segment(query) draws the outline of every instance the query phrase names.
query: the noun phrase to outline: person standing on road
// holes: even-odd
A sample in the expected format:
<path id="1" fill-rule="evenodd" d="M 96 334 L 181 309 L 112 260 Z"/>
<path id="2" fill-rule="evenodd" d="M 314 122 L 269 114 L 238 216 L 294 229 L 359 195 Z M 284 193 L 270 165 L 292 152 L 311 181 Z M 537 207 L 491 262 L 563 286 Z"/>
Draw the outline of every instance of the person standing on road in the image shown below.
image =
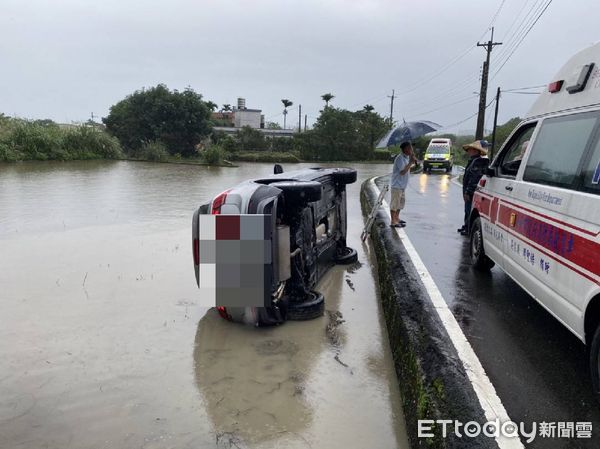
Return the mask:
<path id="1" fill-rule="evenodd" d="M 404 142 L 400 144 L 401 151 L 396 157 L 393 164 L 393 168 L 391 178 L 391 199 L 390 203 L 391 227 L 403 227 L 407 224 L 404 220 L 400 220 L 399 215 L 405 204 L 405 190 L 408 184 L 410 169 L 416 162 L 411 142 Z"/>
<path id="2" fill-rule="evenodd" d="M 463 235 L 469 235 L 469 223 L 468 223 L 472 205 L 472 201 L 475 190 L 489 163 L 489 159 L 482 157 L 487 155 L 487 150 L 484 146 L 489 146 L 485 140 L 479 140 L 463 146 L 463 148 L 468 154 L 470 158 L 466 166 L 463 178 L 463 197 L 465 205 L 464 212 L 464 223 L 462 227 L 456 230 Z"/>

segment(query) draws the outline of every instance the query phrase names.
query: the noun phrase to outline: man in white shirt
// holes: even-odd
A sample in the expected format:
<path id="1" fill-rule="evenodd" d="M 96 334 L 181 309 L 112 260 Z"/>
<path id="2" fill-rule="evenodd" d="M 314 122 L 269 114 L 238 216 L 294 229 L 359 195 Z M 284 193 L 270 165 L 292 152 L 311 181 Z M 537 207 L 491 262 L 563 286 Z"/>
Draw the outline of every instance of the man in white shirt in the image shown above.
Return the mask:
<path id="1" fill-rule="evenodd" d="M 408 184 L 409 176 L 411 167 L 416 164 L 416 161 L 411 142 L 404 142 L 400 145 L 401 151 L 396 157 L 394 161 L 390 184 L 391 190 L 391 199 L 390 203 L 391 223 L 391 227 L 403 227 L 407 224 L 404 220 L 400 220 L 399 215 L 405 204 L 405 190 Z"/>

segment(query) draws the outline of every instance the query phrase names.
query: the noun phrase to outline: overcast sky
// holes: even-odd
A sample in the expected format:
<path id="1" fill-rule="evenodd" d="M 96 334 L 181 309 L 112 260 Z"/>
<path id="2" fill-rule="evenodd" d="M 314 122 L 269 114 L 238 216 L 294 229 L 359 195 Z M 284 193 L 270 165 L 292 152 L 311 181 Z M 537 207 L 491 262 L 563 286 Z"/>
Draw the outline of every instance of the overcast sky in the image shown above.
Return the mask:
<path id="1" fill-rule="evenodd" d="M 311 124 L 324 106 L 320 96 L 328 91 L 334 94 L 333 106 L 356 110 L 370 103 L 382 114 L 389 115 L 391 92 L 395 88 L 394 120 L 428 119 L 449 127 L 449 131 L 475 129 L 475 117 L 452 127 L 477 111 L 480 69 L 486 53 L 474 44 L 489 40 L 488 28 L 493 19 L 496 40 L 505 43 L 493 50 L 490 75 L 494 75 L 548 0 L 174 0 L 161 2 L 152 0 L 51 1 L 0 0 L 0 113 L 27 118 L 49 118 L 61 122 L 88 120 L 92 111 L 97 117 L 107 116 L 110 106 L 136 90 L 162 83 L 175 90 L 189 86 L 216 104 L 236 104 L 237 97 L 244 97 L 248 108 L 262 109 L 267 121 L 283 122 L 281 98 L 293 100 L 287 123 L 297 124 L 299 103 Z M 490 101 L 498 88 L 509 89 L 547 84 L 562 64 L 575 52 L 599 41 L 600 0 L 554 0 L 492 81 L 487 95 Z M 536 96 L 506 93 L 500 103 L 500 122 L 525 114 Z M 491 126 L 492 105 L 486 127 Z"/>

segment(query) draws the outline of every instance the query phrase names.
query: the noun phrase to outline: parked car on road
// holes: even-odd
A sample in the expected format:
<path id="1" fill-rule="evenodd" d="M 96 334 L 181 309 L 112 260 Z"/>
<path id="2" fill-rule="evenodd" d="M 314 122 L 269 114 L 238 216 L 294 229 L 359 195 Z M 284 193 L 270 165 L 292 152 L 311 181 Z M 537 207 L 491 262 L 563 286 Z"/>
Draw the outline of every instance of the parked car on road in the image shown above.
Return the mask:
<path id="1" fill-rule="evenodd" d="M 313 289 L 330 267 L 336 264 L 354 263 L 357 259 L 357 252 L 346 245 L 347 224 L 346 201 L 346 185 L 356 181 L 357 175 L 355 169 L 339 168 L 312 168 L 285 173 L 277 164 L 274 175 L 247 181 L 229 189 L 199 207 L 193 218 L 193 236 L 194 264 L 197 283 L 201 288 L 199 238 L 202 233 L 200 216 L 207 214 L 218 215 L 243 215 L 254 214 L 265 215 L 270 222 L 267 238 L 271 254 L 267 259 L 271 261 L 265 272 L 265 307 L 229 307 L 217 304 L 220 315 L 227 320 L 250 323 L 257 326 L 280 324 L 287 320 L 304 320 L 321 316 L 324 312 L 324 296 Z"/>
<path id="2" fill-rule="evenodd" d="M 476 268 L 489 269 L 495 264 L 501 268 L 576 336 L 589 347 L 589 359 L 594 391 L 600 397 L 600 68 L 600 44 L 596 44 L 572 57 L 560 70 L 534 104 L 526 119 L 515 128 L 479 183 L 470 217 L 471 261 Z"/>

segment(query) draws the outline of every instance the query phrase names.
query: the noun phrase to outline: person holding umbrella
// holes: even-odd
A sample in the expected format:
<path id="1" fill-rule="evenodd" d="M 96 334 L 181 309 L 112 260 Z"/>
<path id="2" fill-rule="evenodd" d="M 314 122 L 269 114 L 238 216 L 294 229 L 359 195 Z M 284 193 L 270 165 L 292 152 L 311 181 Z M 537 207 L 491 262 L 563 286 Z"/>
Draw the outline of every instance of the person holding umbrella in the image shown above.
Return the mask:
<path id="1" fill-rule="evenodd" d="M 463 178 L 463 197 L 465 205 L 464 212 L 464 222 L 462 227 L 456 230 L 463 235 L 469 235 L 469 218 L 471 210 L 473 196 L 478 184 L 486 169 L 489 163 L 489 159 L 482 156 L 487 156 L 487 150 L 485 147 L 489 146 L 488 142 L 484 140 L 478 140 L 474 142 L 463 146 L 463 148 L 468 154 L 470 158 L 466 166 Z"/>
<path id="2" fill-rule="evenodd" d="M 392 227 L 403 227 L 407 224 L 404 220 L 400 220 L 399 215 L 405 204 L 405 190 L 408 184 L 408 180 L 411 167 L 417 163 L 412 146 L 411 141 L 426 134 L 439 130 L 441 125 L 428 121 L 418 121 L 408 122 L 404 121 L 401 125 L 390 130 L 379 142 L 375 148 L 388 148 L 400 144 L 401 151 L 394 160 L 390 186 L 391 190 L 390 213 Z"/>
<path id="3" fill-rule="evenodd" d="M 417 163 L 411 142 L 405 141 L 400 144 L 401 151 L 396 157 L 394 161 L 390 184 L 391 190 L 390 212 L 391 218 L 391 227 L 403 227 L 407 224 L 404 220 L 400 220 L 399 215 L 405 204 L 405 191 L 407 187 L 411 167 Z"/>

